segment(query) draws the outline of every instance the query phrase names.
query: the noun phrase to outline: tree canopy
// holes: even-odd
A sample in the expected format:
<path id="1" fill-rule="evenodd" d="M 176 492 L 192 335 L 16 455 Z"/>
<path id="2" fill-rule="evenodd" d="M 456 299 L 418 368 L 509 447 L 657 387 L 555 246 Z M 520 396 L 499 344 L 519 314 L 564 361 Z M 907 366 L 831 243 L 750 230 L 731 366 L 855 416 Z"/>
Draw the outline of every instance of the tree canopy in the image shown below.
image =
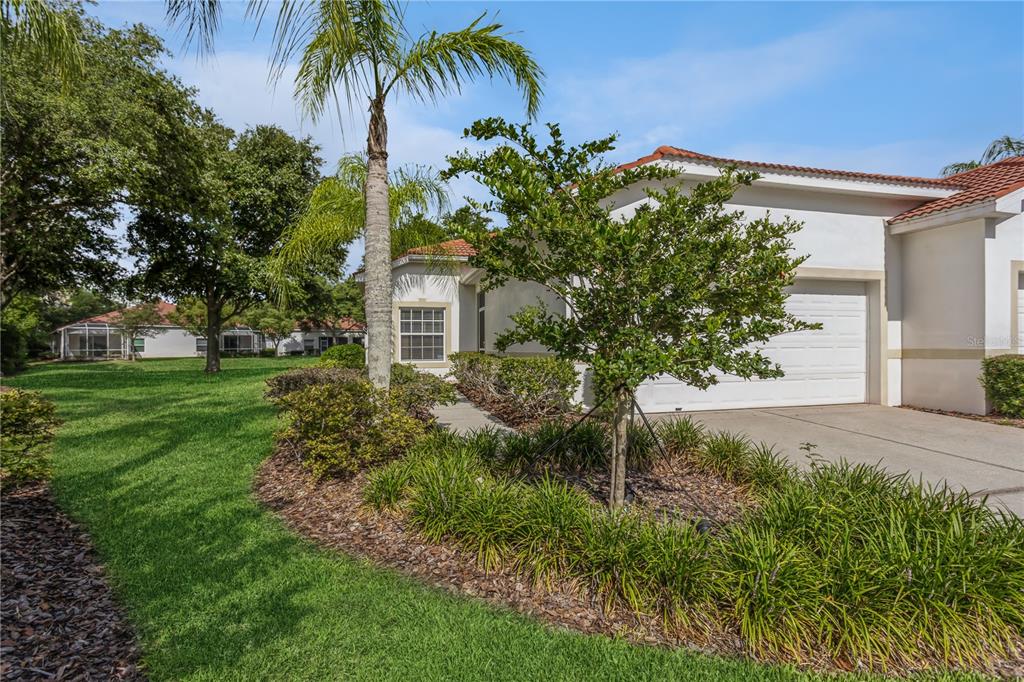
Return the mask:
<path id="1" fill-rule="evenodd" d="M 40 294 L 87 285 L 108 288 L 119 273 L 114 227 L 122 208 L 138 208 L 161 201 L 169 186 L 179 182 L 189 183 L 194 167 L 189 157 L 190 130 L 203 114 L 193 100 L 191 92 L 157 66 L 164 53 L 162 41 L 141 25 L 112 31 L 70 9 L 60 13 L 60 18 L 79 39 L 82 67 L 72 87 L 63 87 L 59 70 L 40 68 L 38 55 L 31 49 L 9 49 L 6 40 L 0 59 L 0 133 L 3 139 L 0 178 L 0 236 L 4 242 L 0 297 L 5 302 L 20 292 Z M 7 3 L 3 7 L 34 7 L 43 3 Z"/>
<path id="2" fill-rule="evenodd" d="M 1004 135 L 991 142 L 984 152 L 979 160 L 973 160 L 949 164 L 942 169 L 941 174 L 947 177 L 993 163 L 1006 158 L 1024 155 L 1024 138 Z"/>
<path id="3" fill-rule="evenodd" d="M 785 310 L 786 290 L 803 258 L 793 255 L 790 237 L 801 225 L 789 219 L 751 218 L 725 207 L 737 189 L 756 180 L 756 174 L 727 169 L 718 178 L 699 184 L 680 184 L 669 169 L 651 165 L 618 171 L 601 160 L 613 148 L 614 136 L 568 147 L 557 125 L 548 125 L 551 143 L 541 146 L 529 128 L 495 118 L 478 121 L 466 132 L 470 138 L 499 144 L 490 152 L 452 156 L 445 177 L 468 174 L 484 185 L 495 199 L 473 207 L 502 214 L 508 225 L 497 232 L 478 227 L 466 235 L 479 251 L 470 263 L 485 270 L 485 288 L 491 289 L 512 280 L 544 284 L 567 303 L 567 315 L 540 301 L 513 314 L 514 325 L 496 340 L 501 351 L 514 343 L 537 341 L 562 358 L 589 364 L 602 391 L 614 391 L 617 434 L 611 504 L 618 507 L 624 497 L 624 417 L 636 387 L 645 380 L 666 373 L 701 389 L 714 384 L 721 372 L 745 378 L 782 376 L 782 369 L 758 348 L 776 334 L 812 328 Z M 642 182 L 648 200 L 633 211 L 617 211 L 618 192 Z"/>

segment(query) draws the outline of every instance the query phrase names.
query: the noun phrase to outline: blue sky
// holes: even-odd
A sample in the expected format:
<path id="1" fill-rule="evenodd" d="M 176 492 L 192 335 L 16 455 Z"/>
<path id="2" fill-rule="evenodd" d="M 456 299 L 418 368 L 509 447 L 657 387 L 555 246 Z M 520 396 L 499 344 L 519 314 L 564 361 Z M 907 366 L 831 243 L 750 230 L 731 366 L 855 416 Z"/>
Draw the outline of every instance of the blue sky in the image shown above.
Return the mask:
<path id="1" fill-rule="evenodd" d="M 411 32 L 460 28 L 484 11 L 492 12 L 532 53 L 547 73 L 540 121 L 558 121 L 571 142 L 618 132 L 621 140 L 610 161 L 630 161 L 665 143 L 719 156 L 855 170 L 933 176 L 946 163 L 978 157 L 993 137 L 1024 132 L 1024 3 L 686 3 L 582 2 L 550 3 L 418 2 L 410 4 L 407 19 Z M 164 66 L 199 91 L 199 100 L 237 131 L 258 123 L 275 123 L 296 134 L 309 134 L 321 147 L 329 166 L 342 152 L 360 150 L 366 138 L 361 105 L 354 116 L 317 122 L 303 121 L 291 98 L 291 82 L 268 85 L 269 31 L 254 36 L 254 24 L 244 22 L 244 4 L 228 2 L 214 56 L 201 60 L 183 49 L 181 37 L 164 24 L 162 2 L 101 2 L 89 10 L 110 26 L 141 21 L 159 32 L 175 55 Z M 397 100 L 389 111 L 391 162 L 444 167 L 444 156 L 467 146 L 461 131 L 476 118 L 495 114 L 519 121 L 524 115 L 521 99 L 507 84 L 483 81 L 437 106 Z M 451 187 L 456 196 L 480 193 L 466 182 Z"/>

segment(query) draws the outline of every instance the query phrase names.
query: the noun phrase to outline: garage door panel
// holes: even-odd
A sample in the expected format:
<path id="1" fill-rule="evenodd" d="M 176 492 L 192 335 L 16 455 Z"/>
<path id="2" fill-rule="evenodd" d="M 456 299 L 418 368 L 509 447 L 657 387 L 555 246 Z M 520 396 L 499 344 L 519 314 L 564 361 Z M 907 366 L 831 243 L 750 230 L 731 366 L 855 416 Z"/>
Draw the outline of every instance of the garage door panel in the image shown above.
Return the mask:
<path id="1" fill-rule="evenodd" d="M 855 282 L 802 282 L 794 286 L 786 308 L 800 319 L 821 325 L 821 329 L 796 332 L 776 337 L 763 347 L 763 353 L 783 367 L 786 376 L 772 380 L 746 380 L 732 375 L 718 375 L 719 383 L 704 392 L 688 386 L 671 377 L 663 376 L 645 383 L 637 390 L 637 399 L 643 409 L 650 411 L 699 410 L 865 402 L 867 386 L 867 302 L 864 283 Z"/>

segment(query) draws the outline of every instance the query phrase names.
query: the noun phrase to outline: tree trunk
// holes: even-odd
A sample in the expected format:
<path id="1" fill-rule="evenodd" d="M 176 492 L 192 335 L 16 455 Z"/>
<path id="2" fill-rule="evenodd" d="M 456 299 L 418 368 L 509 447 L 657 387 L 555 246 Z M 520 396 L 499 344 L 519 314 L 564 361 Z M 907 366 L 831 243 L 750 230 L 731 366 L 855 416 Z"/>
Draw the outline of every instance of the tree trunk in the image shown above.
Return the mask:
<path id="1" fill-rule="evenodd" d="M 626 465 L 629 408 L 632 403 L 632 392 L 625 387 L 615 390 L 612 432 L 612 448 L 610 474 L 609 509 L 618 510 L 623 507 L 625 499 Z"/>
<path id="2" fill-rule="evenodd" d="M 205 373 L 216 373 L 220 371 L 220 359 L 219 336 L 221 330 L 222 318 L 222 304 L 207 299 L 207 317 L 206 334 L 207 344 Z"/>
<path id="3" fill-rule="evenodd" d="M 393 347 L 392 320 L 393 294 L 390 249 L 390 219 L 388 189 L 387 143 L 387 125 L 382 97 L 371 101 L 367 147 L 368 165 L 365 189 L 365 303 L 367 323 L 367 364 L 370 381 L 379 388 L 389 389 Z"/>

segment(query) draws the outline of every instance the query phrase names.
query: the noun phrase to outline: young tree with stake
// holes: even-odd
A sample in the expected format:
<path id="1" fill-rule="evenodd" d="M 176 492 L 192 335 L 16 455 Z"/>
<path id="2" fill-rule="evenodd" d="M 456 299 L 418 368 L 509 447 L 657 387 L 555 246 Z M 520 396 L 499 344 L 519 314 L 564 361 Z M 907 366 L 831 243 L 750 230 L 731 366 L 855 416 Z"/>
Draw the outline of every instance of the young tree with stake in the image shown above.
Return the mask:
<path id="1" fill-rule="evenodd" d="M 779 378 L 783 370 L 757 348 L 777 334 L 814 328 L 785 311 L 786 290 L 803 258 L 792 255 L 791 236 L 801 225 L 787 218 L 777 222 L 769 216 L 749 220 L 741 212 L 724 209 L 738 187 L 753 183 L 757 174 L 726 168 L 718 178 L 683 189 L 669 169 L 649 165 L 621 171 L 600 162 L 602 155 L 613 149 L 614 136 L 573 147 L 566 146 L 557 125 L 548 125 L 551 142 L 542 147 L 528 128 L 493 118 L 475 122 L 466 136 L 500 145 L 476 156 L 466 151 L 450 158 L 446 178 L 468 174 L 486 187 L 494 198 L 473 208 L 503 214 L 508 226 L 495 232 L 477 229 L 465 235 L 479 250 L 470 263 L 485 270 L 488 290 L 514 280 L 542 283 L 566 301 L 567 315 L 551 309 L 540 301 L 513 314 L 514 326 L 496 340 L 501 351 L 515 343 L 540 342 L 561 358 L 589 364 L 600 392 L 611 395 L 613 417 L 609 507 L 619 509 L 625 498 L 627 419 L 636 388 L 647 379 L 666 373 L 702 389 L 717 383 L 718 372 L 748 378 Z M 650 201 L 632 214 L 615 215 L 615 194 L 642 181 Z"/>

